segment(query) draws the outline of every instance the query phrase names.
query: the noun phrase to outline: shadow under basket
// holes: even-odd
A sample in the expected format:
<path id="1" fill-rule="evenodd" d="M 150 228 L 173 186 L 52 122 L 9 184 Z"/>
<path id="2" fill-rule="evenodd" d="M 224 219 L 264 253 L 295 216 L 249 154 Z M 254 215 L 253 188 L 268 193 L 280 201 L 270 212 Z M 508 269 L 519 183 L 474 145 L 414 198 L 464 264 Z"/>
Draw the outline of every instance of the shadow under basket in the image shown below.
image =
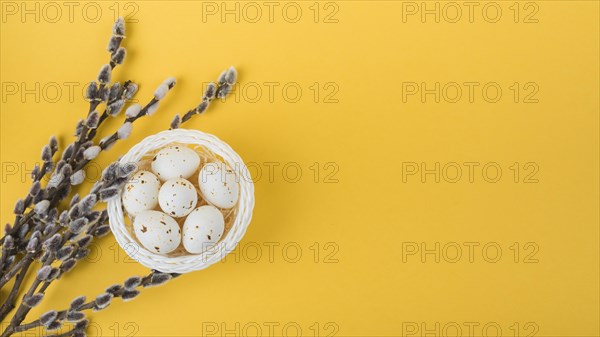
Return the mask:
<path id="1" fill-rule="evenodd" d="M 165 255 L 158 254 L 148 250 L 141 245 L 134 234 L 131 218 L 124 213 L 121 198 L 122 190 L 118 196 L 109 201 L 107 207 L 110 227 L 118 243 L 131 258 L 148 268 L 168 273 L 185 273 L 203 269 L 223 259 L 225 255 L 233 250 L 242 238 L 251 220 L 254 203 L 254 187 L 246 166 L 236 152 L 228 145 L 216 137 L 196 130 L 176 129 L 161 132 L 146 138 L 132 148 L 120 159 L 120 163 L 134 163 L 138 164 L 138 170 L 149 169 L 151 160 L 158 151 L 168 145 L 175 145 L 186 146 L 196 151 L 201 159 L 201 165 L 212 162 L 225 162 L 238 176 L 240 192 L 237 204 L 231 209 L 221 209 L 225 219 L 225 230 L 221 240 L 212 247 L 199 254 L 192 254 L 186 251 L 181 245 L 174 251 Z M 195 175 L 189 179 L 197 188 L 197 179 Z M 206 204 L 199 194 L 198 206 Z M 181 226 L 185 219 L 177 219 Z"/>

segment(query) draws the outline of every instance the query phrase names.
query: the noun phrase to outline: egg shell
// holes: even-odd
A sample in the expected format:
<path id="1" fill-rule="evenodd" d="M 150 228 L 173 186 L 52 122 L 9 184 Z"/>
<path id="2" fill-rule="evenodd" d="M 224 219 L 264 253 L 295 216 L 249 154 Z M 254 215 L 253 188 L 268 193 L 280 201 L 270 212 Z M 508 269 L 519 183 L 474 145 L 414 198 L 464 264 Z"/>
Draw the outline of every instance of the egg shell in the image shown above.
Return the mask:
<path id="1" fill-rule="evenodd" d="M 205 205 L 195 209 L 189 214 L 184 223 L 183 228 L 183 244 L 185 249 L 189 252 L 194 254 L 198 254 L 215 245 L 221 238 L 224 232 L 224 217 L 220 210 L 213 206 L 209 205 Z"/>
<path id="2" fill-rule="evenodd" d="M 211 204 L 220 208 L 228 209 L 234 207 L 238 201 L 239 193 L 239 185 L 237 176 L 234 171 L 229 168 L 223 163 L 208 163 L 202 167 L 199 173 L 198 180 L 198 184 L 203 198 Z"/>
<path id="3" fill-rule="evenodd" d="M 161 185 L 160 180 L 151 172 L 142 170 L 135 173 L 125 185 L 122 198 L 124 208 L 129 215 L 133 217 L 143 211 L 153 209 L 157 206 L 159 190 Z"/>
<path id="4" fill-rule="evenodd" d="M 161 149 L 154 157 L 151 164 L 152 171 L 157 175 L 160 180 L 165 181 L 176 178 L 189 178 L 198 170 L 201 161 L 199 155 L 193 150 L 185 146 L 173 145 Z"/>
<path id="5" fill-rule="evenodd" d="M 180 178 L 177 178 L 166 181 L 159 190 L 158 201 L 160 206 L 163 211 L 173 217 L 182 217 L 187 215 L 196 207 L 198 199 L 197 191 L 192 183 L 185 179 Z"/>
<path id="6" fill-rule="evenodd" d="M 135 217 L 133 225 L 135 235 L 143 246 L 148 250 L 154 253 L 163 254 L 168 254 L 177 248 L 181 242 L 181 231 L 178 224 L 173 218 L 162 212 L 153 210 L 148 210 L 140 213 Z"/>

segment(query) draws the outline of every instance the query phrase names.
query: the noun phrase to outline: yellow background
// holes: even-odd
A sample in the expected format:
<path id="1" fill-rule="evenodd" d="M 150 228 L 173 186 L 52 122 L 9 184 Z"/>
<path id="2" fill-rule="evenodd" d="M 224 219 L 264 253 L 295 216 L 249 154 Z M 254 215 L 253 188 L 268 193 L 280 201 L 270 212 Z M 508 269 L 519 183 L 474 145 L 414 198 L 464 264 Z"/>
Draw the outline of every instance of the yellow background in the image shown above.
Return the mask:
<path id="1" fill-rule="evenodd" d="M 410 327 L 419 326 L 418 337 L 437 326 L 451 336 L 457 323 L 466 337 L 472 324 L 476 335 L 493 334 L 498 325 L 505 336 L 535 332 L 536 336 L 599 336 L 599 85 L 599 6 L 597 1 L 543 1 L 518 3 L 520 12 L 515 24 L 514 2 L 494 2 L 503 10 L 498 22 L 492 23 L 480 11 L 488 2 L 477 2 L 471 23 L 464 2 L 461 19 L 450 24 L 455 13 L 448 6 L 437 24 L 434 16 L 406 15 L 411 5 L 397 1 L 344 1 L 320 3 L 317 17 L 313 1 L 294 1 L 285 18 L 281 11 L 286 2 L 276 2 L 272 23 L 265 2 L 256 2 L 263 12 L 256 23 L 254 8 L 241 1 L 239 24 L 231 13 L 222 20 L 199 1 L 96 2 L 85 18 L 80 4 L 69 19 L 68 7 L 60 1 L 61 17 L 40 2 L 40 16 L 8 13 L 3 0 L 1 30 L 1 159 L 2 163 L 1 222 L 11 222 L 14 201 L 26 193 L 29 185 L 20 175 L 38 161 L 41 146 L 55 133 L 64 144 L 71 139 L 74 124 L 88 110 L 80 90 L 107 60 L 105 48 L 117 7 L 122 15 L 138 10 L 128 28 L 126 63 L 117 69 L 114 79 L 140 82 L 139 101 L 149 100 L 156 85 L 171 74 L 180 80 L 157 114 L 136 124 L 132 137 L 101 156 L 97 162 L 104 166 L 142 139 L 167 127 L 174 113 L 183 113 L 200 101 L 203 85 L 231 65 L 237 66 L 241 88 L 225 103 L 215 103 L 207 113 L 186 125 L 219 136 L 263 174 L 257 181 L 254 218 L 236 256 L 200 272 L 188 274 L 162 287 L 144 290 L 139 298 L 127 304 L 118 300 L 106 311 L 92 314 L 91 336 L 195 336 L 236 334 L 255 335 L 259 325 L 261 336 L 293 334 L 298 326 L 304 335 L 371 336 L 409 335 Z M 51 287 L 45 301 L 30 317 L 52 308 L 63 308 L 77 295 L 95 296 L 107 286 L 147 270 L 127 260 L 110 236 L 94 248 L 94 258 Z M 448 102 L 449 91 L 436 103 L 433 96 L 408 95 L 403 101 L 407 82 L 426 83 L 428 89 L 456 81 L 464 90 L 457 103 Z M 503 89 L 499 102 L 487 103 L 477 88 L 470 103 L 463 82 L 496 83 Z M 434 175 L 402 177 L 412 162 L 434 168 L 436 161 L 449 169 L 437 184 Z M 33 95 L 7 94 L 9 83 L 25 83 L 28 90 L 40 84 L 38 103 Z M 480 169 L 488 163 L 497 163 L 503 170 L 499 182 L 486 182 Z M 414 243 L 430 250 L 440 245 L 440 263 L 431 255 L 402 255 Z M 523 103 L 527 82 L 535 82 L 537 103 Z M 456 184 L 448 181 L 454 174 L 450 162 L 461 166 L 463 175 Z M 498 262 L 492 263 L 494 248 L 482 253 L 485 244 L 503 249 Z M 466 162 L 478 162 L 473 181 L 469 182 Z M 525 175 L 537 167 L 536 183 L 525 183 Z M 521 89 L 517 104 L 510 86 L 517 81 Z M 465 244 L 478 243 L 471 263 Z M 303 11 L 297 23 L 288 22 L 298 6 Z M 462 258 L 452 264 L 456 245 L 462 247 Z M 70 99 L 66 82 L 75 82 L 75 97 Z M 518 183 L 514 183 L 514 162 L 521 168 Z M 89 22 L 98 6 L 102 11 L 96 23 Z M 291 102 L 296 87 L 303 91 L 297 102 Z M 297 183 L 290 182 L 299 166 L 302 174 Z M 56 83 L 62 91 L 57 100 L 51 90 Z M 303 254 L 293 263 L 298 246 Z M 276 86 L 271 100 L 268 86 Z M 277 165 L 269 179 L 269 165 Z"/>

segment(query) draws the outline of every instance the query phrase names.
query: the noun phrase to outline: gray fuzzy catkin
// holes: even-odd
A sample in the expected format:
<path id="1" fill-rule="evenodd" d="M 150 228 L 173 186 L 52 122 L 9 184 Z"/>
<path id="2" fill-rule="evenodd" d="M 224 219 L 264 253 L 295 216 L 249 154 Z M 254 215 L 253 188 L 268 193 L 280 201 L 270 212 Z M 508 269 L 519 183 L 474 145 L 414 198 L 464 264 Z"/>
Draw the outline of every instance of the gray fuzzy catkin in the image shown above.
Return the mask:
<path id="1" fill-rule="evenodd" d="M 124 93 L 124 98 L 128 100 L 130 100 L 134 96 L 138 89 L 138 85 L 135 83 L 130 83 L 127 87 L 127 89 Z"/>
<path id="2" fill-rule="evenodd" d="M 141 284 L 142 280 L 142 278 L 138 276 L 134 276 L 129 278 L 124 282 L 124 287 L 129 290 L 134 289 Z"/>
<path id="3" fill-rule="evenodd" d="M 77 260 L 73 258 L 70 258 L 66 260 L 59 266 L 63 274 L 64 273 L 68 272 L 73 269 L 73 268 L 77 262 Z"/>
<path id="4" fill-rule="evenodd" d="M 38 305 L 42 300 L 44 295 L 42 294 L 44 293 L 38 293 L 30 296 L 27 296 L 23 298 L 23 302 L 27 307 L 32 308 Z"/>
<path id="5" fill-rule="evenodd" d="M 154 103 L 147 108 L 146 115 L 149 116 L 153 115 L 158 109 L 159 107 L 159 103 L 158 101 Z"/>
<path id="6" fill-rule="evenodd" d="M 104 236 L 110 232 L 110 226 L 108 225 L 104 225 L 102 226 L 98 226 L 100 227 L 96 228 L 93 234 L 94 236 L 98 237 L 102 237 Z"/>
<path id="7" fill-rule="evenodd" d="M 121 140 L 128 138 L 132 131 L 132 123 L 130 122 L 126 122 L 118 129 L 117 134 L 118 139 L 122 139 Z"/>
<path id="8" fill-rule="evenodd" d="M 5 250 L 9 250 L 14 248 L 14 240 L 12 236 L 7 234 L 5 237 L 4 243 L 2 248 Z"/>
<path id="9" fill-rule="evenodd" d="M 96 158 L 100 152 L 102 150 L 100 146 L 93 146 L 85 150 L 83 154 L 85 159 L 90 160 L 91 160 Z"/>
<path id="10" fill-rule="evenodd" d="M 69 230 L 74 233 L 76 234 L 81 232 L 84 227 L 88 224 L 88 222 L 87 218 L 78 218 L 80 219 L 73 220 L 69 225 Z"/>
<path id="11" fill-rule="evenodd" d="M 113 35 L 120 36 L 124 36 L 126 31 L 125 28 L 125 22 L 123 17 L 119 17 L 113 26 Z"/>
<path id="12" fill-rule="evenodd" d="M 111 53 L 114 53 L 117 49 L 119 45 L 121 42 L 121 38 L 117 36 L 112 36 L 109 40 L 109 42 L 107 46 L 107 51 Z"/>
<path id="13" fill-rule="evenodd" d="M 93 129 L 97 127 L 98 126 L 99 118 L 99 113 L 96 111 L 92 111 L 88 116 L 86 122 L 86 126 Z"/>
<path id="14" fill-rule="evenodd" d="M 85 197 L 79 202 L 79 205 L 83 213 L 87 213 L 91 211 L 92 208 L 96 205 L 97 201 L 97 196 L 94 194 L 90 194 Z"/>
<path id="15" fill-rule="evenodd" d="M 131 290 L 124 290 L 121 296 L 123 302 L 127 302 L 132 300 L 140 294 L 141 293 L 137 290 L 133 289 Z"/>
<path id="16" fill-rule="evenodd" d="M 109 101 L 112 101 L 118 98 L 119 98 L 119 94 L 120 92 L 121 86 L 120 82 L 116 82 L 110 87 L 109 96 Z"/>
<path id="17" fill-rule="evenodd" d="M 85 314 L 79 311 L 69 311 L 67 312 L 66 321 L 69 322 L 77 322 L 82 320 L 86 318 Z"/>
<path id="18" fill-rule="evenodd" d="M 114 187 L 109 187 L 111 188 L 107 188 L 100 191 L 99 195 L 101 200 L 105 202 L 110 200 L 118 196 L 119 191 L 118 189 Z"/>
<path id="19" fill-rule="evenodd" d="M 20 215 L 23 214 L 25 207 L 24 201 L 22 199 L 18 199 L 14 207 L 13 211 L 16 215 Z"/>
<path id="20" fill-rule="evenodd" d="M 51 136 L 50 140 L 49 141 L 49 145 L 53 153 L 57 151 L 58 149 L 58 141 L 56 137 L 57 136 Z"/>
<path id="21" fill-rule="evenodd" d="M 126 163 L 122 165 L 121 164 L 118 174 L 121 178 L 127 177 L 137 170 L 138 166 L 136 163 Z"/>
<path id="22" fill-rule="evenodd" d="M 46 213 L 50 205 L 50 201 L 48 200 L 42 200 L 35 205 L 34 208 L 35 213 L 39 215 Z"/>
<path id="23" fill-rule="evenodd" d="M 154 98 L 157 100 L 161 100 L 165 97 L 169 90 L 168 84 L 162 83 L 156 89 L 154 93 Z"/>
<path id="24" fill-rule="evenodd" d="M 100 70 L 98 76 L 98 82 L 100 82 L 102 84 L 108 84 L 106 83 L 110 82 L 111 76 L 111 69 L 110 65 L 106 64 L 107 65 L 103 65 Z M 108 92 L 107 90 L 107 94 L 108 96 Z"/>
<path id="25" fill-rule="evenodd" d="M 98 308 L 99 309 L 103 309 L 109 306 L 113 297 L 114 296 L 110 293 L 104 293 L 99 295 L 98 295 L 95 300 L 95 303 Z"/>
<path id="26" fill-rule="evenodd" d="M 37 249 L 39 241 L 39 239 L 34 237 L 29 240 L 27 245 L 26 247 L 26 251 L 29 253 L 34 253 Z"/>
<path id="27" fill-rule="evenodd" d="M 44 240 L 43 247 L 47 250 L 53 252 L 57 251 L 62 241 L 62 235 L 58 233 L 56 233 L 51 237 L 45 241 Z"/>
<path id="28" fill-rule="evenodd" d="M 79 308 L 85 304 L 86 300 L 86 296 L 80 296 L 71 301 L 70 305 L 70 309 L 73 310 L 79 309 Z"/>
<path id="29" fill-rule="evenodd" d="M 169 274 L 163 273 L 156 273 L 152 275 L 150 285 L 153 286 L 157 286 L 165 283 L 171 279 L 173 277 Z"/>
<path id="30" fill-rule="evenodd" d="M 173 119 L 170 124 L 170 128 L 173 129 L 178 129 L 180 127 L 181 123 L 181 119 L 179 115 L 175 115 Z"/>
<path id="31" fill-rule="evenodd" d="M 123 47 L 119 47 L 113 54 L 111 60 L 113 62 L 116 64 L 122 64 L 126 56 L 126 49 Z"/>
<path id="32" fill-rule="evenodd" d="M 203 100 L 211 100 L 215 98 L 217 88 L 215 83 L 211 82 L 207 85 L 207 87 L 203 96 Z"/>
<path id="33" fill-rule="evenodd" d="M 45 265 L 39 269 L 36 275 L 36 279 L 40 281 L 45 281 L 48 277 L 52 269 L 52 267 L 48 265 Z"/>
<path id="34" fill-rule="evenodd" d="M 70 181 L 71 185 L 78 185 L 84 182 L 85 178 L 85 173 L 83 170 L 79 170 L 73 174 L 70 178 Z"/>
<path id="35" fill-rule="evenodd" d="M 176 78 L 174 77 L 169 77 L 163 81 L 163 84 L 166 84 L 169 88 L 173 87 L 176 83 Z"/>
<path id="36" fill-rule="evenodd" d="M 52 160 L 52 152 L 49 146 L 47 145 L 42 148 L 41 159 L 45 162 L 51 162 Z"/>
<path id="37" fill-rule="evenodd" d="M 56 258 L 61 261 L 63 261 L 70 257 L 72 254 L 74 250 L 75 249 L 71 246 L 66 246 L 60 249 L 59 249 L 56 255 Z"/>
<path id="38" fill-rule="evenodd" d="M 233 85 L 236 82 L 237 78 L 237 73 L 236 69 L 232 66 L 227 71 L 225 76 L 225 80 L 229 85 Z"/>
<path id="39" fill-rule="evenodd" d="M 43 326 L 47 326 L 54 321 L 55 321 L 58 315 L 57 311 L 55 310 L 51 310 L 45 313 L 40 316 L 40 322 Z"/>
<path id="40" fill-rule="evenodd" d="M 59 330 L 62 326 L 62 322 L 61 322 L 57 320 L 52 322 L 47 326 L 46 325 L 46 330 L 50 331 L 54 331 Z"/>
<path id="41" fill-rule="evenodd" d="M 137 104 L 133 104 L 127 108 L 125 113 L 127 118 L 133 118 L 137 117 L 140 112 L 142 108 L 141 105 Z"/>
<path id="42" fill-rule="evenodd" d="M 86 90 L 86 99 L 91 100 L 92 100 L 96 97 L 97 93 L 98 87 L 96 82 L 91 82 L 88 86 Z"/>
<path id="43" fill-rule="evenodd" d="M 39 181 L 35 181 L 32 185 L 29 192 L 30 195 L 33 196 L 37 195 L 40 192 L 41 188 L 41 184 Z"/>
<path id="44" fill-rule="evenodd" d="M 110 104 L 107 109 L 109 115 L 113 117 L 117 116 L 122 110 L 125 104 L 125 101 L 121 99 L 118 100 Z"/>
<path id="45" fill-rule="evenodd" d="M 115 284 L 106 288 L 105 291 L 114 295 L 123 289 L 123 287 L 119 284 Z"/>

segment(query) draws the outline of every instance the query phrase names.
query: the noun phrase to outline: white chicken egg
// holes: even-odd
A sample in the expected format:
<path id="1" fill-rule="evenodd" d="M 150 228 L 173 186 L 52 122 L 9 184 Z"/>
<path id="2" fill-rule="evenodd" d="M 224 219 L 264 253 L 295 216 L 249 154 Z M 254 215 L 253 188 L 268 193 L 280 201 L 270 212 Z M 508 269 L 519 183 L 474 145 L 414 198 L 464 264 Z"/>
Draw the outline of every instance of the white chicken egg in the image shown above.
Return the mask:
<path id="1" fill-rule="evenodd" d="M 159 190 L 158 198 L 158 202 L 163 211 L 173 217 L 182 217 L 188 215 L 196 206 L 198 199 L 198 197 L 196 189 L 192 183 L 185 179 L 180 178 L 177 178 L 166 181 Z"/>
<path id="2" fill-rule="evenodd" d="M 221 239 L 224 231 L 224 219 L 223 215 L 216 207 L 209 205 L 205 205 L 195 209 L 189 214 L 184 223 L 183 228 L 183 244 L 185 249 L 189 252 L 195 254 L 201 253 L 211 247 Z"/>
<path id="3" fill-rule="evenodd" d="M 135 173 L 126 184 L 124 188 L 122 200 L 126 211 L 130 216 L 134 217 L 139 213 L 145 210 L 149 210 L 155 208 L 158 203 L 158 197 L 160 186 L 160 180 L 151 172 L 142 170 Z"/>
<path id="4" fill-rule="evenodd" d="M 162 149 L 156 154 L 152 161 L 151 166 L 153 172 L 157 175 L 160 180 L 164 181 L 176 178 L 188 178 L 196 172 L 200 164 L 200 157 L 195 151 L 185 146 L 174 145 Z"/>
<path id="5" fill-rule="evenodd" d="M 224 163 L 208 163 L 202 167 L 199 173 L 198 183 L 202 196 L 211 204 L 221 208 L 228 209 L 234 207 L 237 202 L 239 194 L 239 185 L 237 176 L 234 171 L 227 167 L 226 167 Z"/>
<path id="6" fill-rule="evenodd" d="M 181 231 L 178 224 L 173 218 L 162 212 L 153 210 L 148 210 L 140 213 L 135 217 L 133 225 L 135 234 L 138 239 L 145 248 L 154 253 L 163 254 L 168 254 L 178 247 L 181 241 Z"/>

